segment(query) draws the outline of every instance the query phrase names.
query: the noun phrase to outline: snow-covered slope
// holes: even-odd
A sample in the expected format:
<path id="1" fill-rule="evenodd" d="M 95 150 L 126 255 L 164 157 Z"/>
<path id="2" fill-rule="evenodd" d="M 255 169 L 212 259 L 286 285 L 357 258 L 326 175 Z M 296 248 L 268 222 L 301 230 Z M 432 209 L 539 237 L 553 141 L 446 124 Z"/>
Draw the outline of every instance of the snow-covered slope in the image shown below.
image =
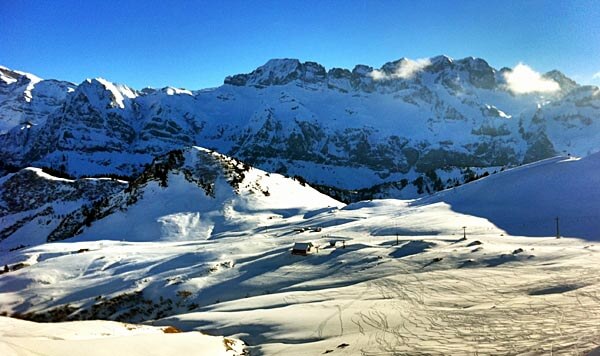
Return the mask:
<path id="1" fill-rule="evenodd" d="M 250 353 L 309 355 L 328 353 L 343 354 L 580 354 L 597 346 L 597 326 L 600 321 L 600 268 L 597 230 L 600 213 L 597 194 L 599 153 L 582 159 L 561 157 L 501 172 L 421 200 L 373 200 L 342 206 L 295 182 L 251 168 L 230 158 L 201 148 L 172 153 L 154 162 L 127 191 L 113 196 L 97 210 L 79 235 L 68 240 L 1 253 L 0 266 L 6 265 L 9 271 L 0 275 L 0 312 L 40 321 L 105 319 L 152 324 L 239 338 L 250 345 Z M 289 254 L 294 242 L 310 242 L 319 247 L 306 257 Z M 560 214 L 562 235 L 577 237 L 555 239 L 553 215 Z M 589 218 L 575 226 L 569 219 L 579 212 Z M 550 202 L 558 202 L 558 213 Z"/>
<path id="2" fill-rule="evenodd" d="M 558 157 L 545 160 L 506 171 L 501 174 L 494 174 L 465 185 L 444 191 L 429 198 L 419 200 L 414 203 L 414 207 L 425 206 L 440 202 L 450 205 L 452 210 L 464 214 L 485 218 L 511 235 L 538 236 L 549 236 L 556 235 L 556 218 L 558 218 L 560 235 L 577 237 L 600 241 L 600 174 L 600 154 L 597 153 L 584 158 Z"/>
<path id="3" fill-rule="evenodd" d="M 387 63 L 378 69 L 358 64 L 353 70 L 334 68 L 328 70 L 316 63 L 287 59 L 272 60 L 250 73 L 227 77 L 222 87 L 191 92 L 173 88 L 135 90 L 100 79 L 85 81 L 67 95 L 56 110 L 40 121 L 40 125 L 22 129 L 14 120 L 2 119 L 8 133 L 0 135 L 0 157 L 6 163 L 18 166 L 60 166 L 73 175 L 94 175 L 112 173 L 135 176 L 157 155 L 194 144 L 214 149 L 265 170 L 304 177 L 309 183 L 317 184 L 350 200 L 360 197 L 416 197 L 468 179 L 467 170 L 485 169 L 494 170 L 567 153 L 582 156 L 598 151 L 600 138 L 600 92 L 597 87 L 582 87 L 556 70 L 539 77 L 556 90 L 549 92 L 514 92 L 510 69 L 495 70 L 482 59 L 470 58 L 456 60 L 440 56 L 416 64 L 407 58 Z M 24 91 L 8 78 L 5 91 L 21 97 Z M 0 109 L 11 106 L 10 100 L 0 100 Z M 349 190 L 364 189 L 355 197 Z M 33 89 L 31 103 L 37 100 Z"/>
<path id="4" fill-rule="evenodd" d="M 44 173 L 41 169 L 29 168 L 4 178 L 1 192 L 4 200 L 1 236 L 0 246 L 5 250 L 78 236 L 78 240 L 120 240 L 135 241 L 188 240 L 217 238 L 219 234 L 261 229 L 266 223 L 283 218 L 302 219 L 303 215 L 315 210 L 341 207 L 341 203 L 318 192 L 301 181 L 262 171 L 234 159 L 203 148 L 195 147 L 184 150 L 177 150 L 156 159 L 136 180 L 129 183 L 108 179 L 85 179 L 77 181 L 57 178 Z"/>
<path id="5" fill-rule="evenodd" d="M 79 236 L 77 240 L 111 239 L 132 241 L 191 240 L 217 238 L 219 234 L 258 230 L 271 220 L 303 215 L 314 210 L 340 207 L 342 204 L 316 191 L 303 183 L 275 174 L 270 174 L 218 153 L 196 147 L 180 152 L 171 153 L 164 161 L 158 160 L 148 169 L 156 173 L 163 169 L 159 176 L 146 180 L 144 176 L 133 184 L 134 188 L 124 194 L 126 203 L 113 213 L 94 223 Z M 122 202 L 123 197 L 119 196 L 112 200 Z M 156 168 L 164 162 L 166 168 Z M 114 202 L 108 201 L 109 206 Z"/>
<path id="6" fill-rule="evenodd" d="M 96 355 L 100 356 L 119 355 L 157 355 L 178 354 L 187 355 L 196 354 L 220 356 L 244 355 L 244 345 L 239 340 L 205 335 L 195 332 L 182 333 L 178 329 L 171 327 L 154 327 L 105 321 L 70 322 L 55 324 L 43 324 L 2 317 L 0 317 L 0 353 L 4 356 L 17 356 L 40 355 L 52 356 L 73 355 Z"/>

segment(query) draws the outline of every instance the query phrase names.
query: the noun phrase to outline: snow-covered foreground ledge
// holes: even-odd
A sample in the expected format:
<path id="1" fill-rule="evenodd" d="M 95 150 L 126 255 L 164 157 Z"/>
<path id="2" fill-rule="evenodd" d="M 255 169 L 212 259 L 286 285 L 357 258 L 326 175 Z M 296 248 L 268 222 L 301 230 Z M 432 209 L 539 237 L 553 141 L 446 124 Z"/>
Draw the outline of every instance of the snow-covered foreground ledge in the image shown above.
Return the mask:
<path id="1" fill-rule="evenodd" d="M 86 355 L 90 356 L 103 355 L 202 355 L 229 356 L 242 355 L 244 346 L 239 340 L 228 338 L 204 335 L 198 332 L 180 332 L 172 327 L 155 327 L 107 321 L 83 321 L 56 323 L 37 323 L 4 317 L 0 317 L 0 355 L 6 356 L 29 355 Z"/>

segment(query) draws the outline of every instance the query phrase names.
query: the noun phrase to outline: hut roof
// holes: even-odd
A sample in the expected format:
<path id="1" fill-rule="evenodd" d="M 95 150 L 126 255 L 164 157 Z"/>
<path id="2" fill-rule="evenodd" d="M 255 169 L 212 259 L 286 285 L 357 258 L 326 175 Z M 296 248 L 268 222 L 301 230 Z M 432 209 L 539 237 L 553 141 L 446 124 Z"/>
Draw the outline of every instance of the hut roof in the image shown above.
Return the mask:
<path id="1" fill-rule="evenodd" d="M 294 250 L 308 250 L 315 245 L 312 244 L 312 242 L 296 242 L 293 247 Z"/>

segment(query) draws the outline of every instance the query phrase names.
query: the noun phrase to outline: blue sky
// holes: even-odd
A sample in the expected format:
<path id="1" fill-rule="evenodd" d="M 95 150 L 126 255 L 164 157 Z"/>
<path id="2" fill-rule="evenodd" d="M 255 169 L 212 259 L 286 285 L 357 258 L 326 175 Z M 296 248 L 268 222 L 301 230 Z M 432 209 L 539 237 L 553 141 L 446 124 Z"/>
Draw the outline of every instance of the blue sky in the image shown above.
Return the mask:
<path id="1" fill-rule="evenodd" d="M 377 68 L 386 62 L 403 57 L 416 59 L 444 54 L 454 58 L 472 56 L 484 58 L 495 68 L 512 67 L 521 61 L 541 72 L 557 68 L 583 84 L 600 84 L 600 0 L 450 1 L 358 1 L 297 1 L 226 1 L 130 1 L 0 0 L 0 65 L 33 73 L 44 78 L 66 79 L 77 83 L 89 77 L 101 77 L 137 88 L 171 86 L 195 89 L 220 85 L 226 75 L 249 72 L 269 59 L 286 57 L 319 62 L 327 68 L 336 67 L 352 68 L 356 64 L 367 64 Z"/>

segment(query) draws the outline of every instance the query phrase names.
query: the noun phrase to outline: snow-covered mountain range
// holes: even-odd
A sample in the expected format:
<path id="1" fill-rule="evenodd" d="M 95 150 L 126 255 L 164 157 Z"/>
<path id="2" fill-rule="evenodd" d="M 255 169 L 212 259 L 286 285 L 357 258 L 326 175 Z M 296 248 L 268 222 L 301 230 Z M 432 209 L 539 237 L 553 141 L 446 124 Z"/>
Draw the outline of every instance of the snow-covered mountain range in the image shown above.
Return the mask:
<path id="1" fill-rule="evenodd" d="M 228 77 L 221 87 L 195 91 L 172 88 L 137 90 L 102 79 L 87 80 L 77 85 L 0 67 L 0 354 L 26 355 L 35 352 L 61 355 L 66 351 L 93 348 L 99 351 L 162 354 L 164 350 L 230 355 L 265 354 L 528 354 L 583 353 L 598 347 L 600 228 L 600 89 L 592 86 L 581 86 L 556 70 L 540 75 L 523 65 L 497 70 L 475 57 L 455 60 L 442 56 L 417 61 L 402 59 L 376 69 L 359 64 L 352 71 L 289 59 L 272 60 L 250 73 Z M 289 253 L 297 241 L 314 247 L 305 257 Z M 20 321 L 2 316 L 45 322 L 70 321 L 59 326 Z"/>
<path id="2" fill-rule="evenodd" d="M 268 171 L 301 177 L 321 190 L 346 201 L 377 197 L 411 198 L 470 180 L 473 176 L 562 154 L 584 156 L 600 150 L 600 89 L 592 86 L 581 86 L 557 71 L 536 76 L 521 67 L 494 69 L 481 59 L 469 58 L 457 60 L 441 56 L 419 61 L 404 59 L 387 63 L 378 69 L 359 64 L 352 70 L 337 68 L 327 70 L 319 64 L 291 59 L 274 59 L 250 73 L 227 77 L 221 87 L 194 91 L 172 88 L 136 90 L 101 79 L 87 80 L 78 85 L 54 80 L 42 80 L 32 75 L 0 67 L 0 156 L 4 173 L 29 166 L 43 166 L 66 172 L 75 177 L 113 174 L 135 177 L 156 157 L 172 150 L 197 145 L 210 148 Z"/>

